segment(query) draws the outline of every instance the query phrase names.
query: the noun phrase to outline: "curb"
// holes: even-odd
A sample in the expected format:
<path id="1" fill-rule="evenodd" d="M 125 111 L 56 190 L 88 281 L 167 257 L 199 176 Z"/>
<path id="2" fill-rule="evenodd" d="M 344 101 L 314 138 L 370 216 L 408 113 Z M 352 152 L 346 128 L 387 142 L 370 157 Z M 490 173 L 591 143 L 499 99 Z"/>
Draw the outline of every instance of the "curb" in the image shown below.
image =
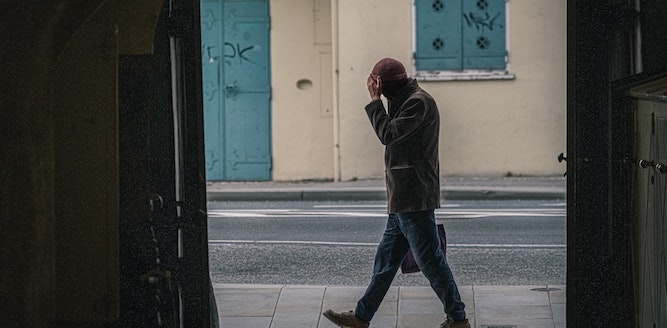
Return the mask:
<path id="1" fill-rule="evenodd" d="M 441 192 L 442 198 L 448 200 L 562 200 L 566 200 L 566 191 L 559 188 L 500 188 L 496 187 L 484 188 L 475 188 L 453 187 L 451 188 L 444 188 Z"/>
<path id="2" fill-rule="evenodd" d="M 240 190 L 212 191 L 207 193 L 207 200 L 211 202 L 236 201 L 386 201 L 386 193 L 384 189 L 370 189 L 310 190 L 306 189 L 298 190 Z M 566 200 L 566 193 L 563 189 L 556 188 L 551 189 L 537 188 L 461 188 L 452 187 L 441 189 L 441 199 L 452 200 Z"/>

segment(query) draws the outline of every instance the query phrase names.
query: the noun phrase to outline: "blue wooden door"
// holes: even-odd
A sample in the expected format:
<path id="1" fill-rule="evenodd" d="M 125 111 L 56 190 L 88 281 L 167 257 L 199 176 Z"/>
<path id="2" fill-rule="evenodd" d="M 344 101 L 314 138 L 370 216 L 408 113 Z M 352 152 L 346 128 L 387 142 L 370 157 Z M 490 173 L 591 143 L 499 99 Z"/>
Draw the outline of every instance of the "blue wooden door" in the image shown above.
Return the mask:
<path id="1" fill-rule="evenodd" d="M 271 179 L 270 99 L 269 15 L 268 0 L 202 0 L 201 7 L 205 136 L 207 180 L 235 180 L 258 181 Z"/>

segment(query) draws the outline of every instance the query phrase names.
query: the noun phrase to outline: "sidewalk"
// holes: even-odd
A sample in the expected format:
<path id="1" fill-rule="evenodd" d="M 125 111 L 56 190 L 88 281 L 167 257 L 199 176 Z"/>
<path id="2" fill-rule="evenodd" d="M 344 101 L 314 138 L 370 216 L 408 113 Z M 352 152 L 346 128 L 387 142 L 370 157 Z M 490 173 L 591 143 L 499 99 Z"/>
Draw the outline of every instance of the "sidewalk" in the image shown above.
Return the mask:
<path id="1" fill-rule="evenodd" d="M 334 328 L 336 327 L 320 314 L 330 308 L 340 312 L 354 309 L 357 300 L 364 293 L 364 287 L 334 286 L 270 285 L 237 285 L 213 284 L 215 292 L 221 328 Z M 565 309 L 565 286 L 459 286 L 459 290 L 466 307 L 466 311 L 472 327 L 486 328 L 566 328 Z M 389 291 L 372 322 L 370 327 L 381 328 L 436 328 L 444 319 L 442 306 L 429 287 L 407 287 L 393 286 Z"/>
<path id="2" fill-rule="evenodd" d="M 336 328 L 320 314 L 329 308 L 339 311 L 353 310 L 357 301 L 366 287 L 354 286 L 258 285 L 213 284 L 222 328 Z M 544 286 L 459 286 L 472 327 L 483 328 L 517 328 L 566 327 L 565 308 L 565 286 Z M 321 201 L 386 200 L 384 179 L 339 182 L 313 181 L 285 182 L 208 182 L 207 187 L 208 201 Z M 441 179 L 441 192 L 444 200 L 566 200 L 565 177 L 533 177 L 477 178 L 448 177 Z M 442 306 L 429 287 L 395 286 L 390 289 L 370 327 L 383 328 L 420 328 L 437 327 L 444 319 Z"/>
<path id="3" fill-rule="evenodd" d="M 309 181 L 285 182 L 207 182 L 208 201 L 267 201 L 271 200 L 284 201 L 311 201 L 334 200 L 348 201 L 357 200 L 386 200 L 385 184 L 383 179 L 335 182 Z M 565 200 L 565 177 L 520 177 L 498 178 L 481 178 L 447 177 L 441 179 L 441 193 L 444 200 L 482 200 L 533 199 L 560 199 Z"/>

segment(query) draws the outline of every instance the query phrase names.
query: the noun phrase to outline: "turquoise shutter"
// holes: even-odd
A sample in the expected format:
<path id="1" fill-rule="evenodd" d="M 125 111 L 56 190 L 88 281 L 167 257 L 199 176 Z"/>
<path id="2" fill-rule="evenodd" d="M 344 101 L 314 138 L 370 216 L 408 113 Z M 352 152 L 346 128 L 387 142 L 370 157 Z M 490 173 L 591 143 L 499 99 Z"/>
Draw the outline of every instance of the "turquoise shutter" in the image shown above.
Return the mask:
<path id="1" fill-rule="evenodd" d="M 416 8 L 416 42 L 415 65 L 418 70 L 463 70 L 461 36 L 461 0 L 416 0 L 415 4 Z"/>
<path id="2" fill-rule="evenodd" d="M 505 69 L 506 63 L 506 30 L 505 7 L 505 0 L 463 0 L 462 12 L 463 64 L 463 69 Z"/>

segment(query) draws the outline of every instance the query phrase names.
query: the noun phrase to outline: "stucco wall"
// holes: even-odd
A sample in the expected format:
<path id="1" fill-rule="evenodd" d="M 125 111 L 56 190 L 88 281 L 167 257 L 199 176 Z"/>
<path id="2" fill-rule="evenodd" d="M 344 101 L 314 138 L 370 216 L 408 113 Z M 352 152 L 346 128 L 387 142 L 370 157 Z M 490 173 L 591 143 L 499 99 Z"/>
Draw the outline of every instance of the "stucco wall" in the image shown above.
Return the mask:
<path id="1" fill-rule="evenodd" d="M 287 1 L 270 1 L 271 17 L 272 107 L 273 180 L 326 179 L 332 179 L 334 170 L 333 116 L 332 111 L 332 83 L 330 2 L 318 0 L 291 0 Z"/>
<path id="2" fill-rule="evenodd" d="M 412 5 L 410 0 L 377 0 L 367 1 L 342 0 L 338 1 L 339 35 L 338 44 L 339 68 L 340 151 L 341 181 L 356 178 L 384 177 L 383 148 L 372 129 L 363 107 L 370 101 L 365 80 L 376 61 L 384 57 L 392 57 L 406 63 L 406 69 L 410 69 L 411 47 L 411 15 Z"/>
<path id="3" fill-rule="evenodd" d="M 556 160 L 558 154 L 565 151 L 566 131 L 566 12 L 565 2 L 544 0 L 534 1 L 517 1 L 509 2 L 509 44 L 510 72 L 516 75 L 516 80 L 505 81 L 442 83 L 423 83 L 437 97 L 444 113 L 444 123 L 441 160 L 445 174 L 502 174 L 508 172 L 516 174 L 544 175 L 561 174 L 566 168 Z"/>
<path id="4" fill-rule="evenodd" d="M 556 160 L 558 154 L 565 151 L 566 133 L 566 5 L 565 1 L 541 0 L 511 0 L 508 7 L 510 72 L 516 75 L 515 80 L 421 82 L 422 86 L 436 98 L 441 110 L 441 141 L 440 145 L 441 175 L 502 175 L 508 173 L 530 175 L 556 175 L 564 173 L 565 167 Z M 365 83 L 367 75 L 376 61 L 383 57 L 393 57 L 403 62 L 409 71 L 415 70 L 412 61 L 412 1 L 408 0 L 338 0 L 338 27 L 340 142 L 341 179 L 383 177 L 382 147 L 374 136 L 362 107 L 369 101 Z"/>

